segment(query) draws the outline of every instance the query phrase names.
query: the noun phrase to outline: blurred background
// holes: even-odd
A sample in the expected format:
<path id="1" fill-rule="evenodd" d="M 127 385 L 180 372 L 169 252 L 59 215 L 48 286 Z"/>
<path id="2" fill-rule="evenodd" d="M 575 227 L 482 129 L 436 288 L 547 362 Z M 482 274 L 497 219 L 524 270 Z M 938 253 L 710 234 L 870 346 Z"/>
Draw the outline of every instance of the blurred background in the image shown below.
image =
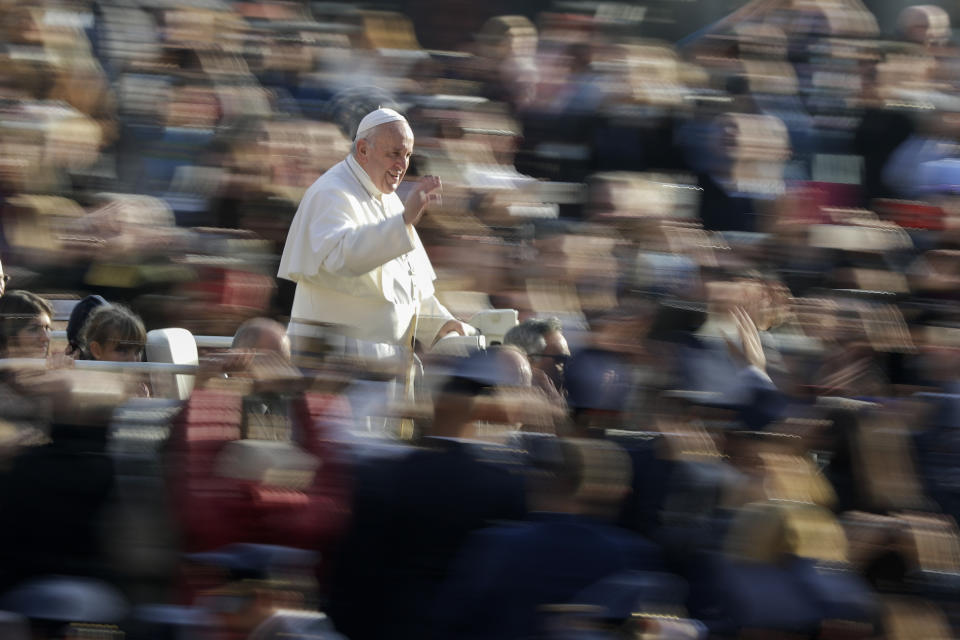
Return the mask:
<path id="1" fill-rule="evenodd" d="M 248 2 L 220 0 L 0 1 L 0 635 L 4 638 L 960 638 L 960 49 L 952 32 L 957 3 L 912 4 L 904 0 L 783 0 Z M 398 366 L 324 354 L 291 354 L 284 334 L 295 285 L 275 278 L 287 230 L 306 187 L 348 154 L 359 119 L 381 105 L 404 112 L 416 135 L 408 182 L 430 173 L 442 177 L 443 199 L 417 226 L 436 272 L 437 298 L 481 335 L 419 346 L 416 395 L 402 402 L 382 402 Z"/>

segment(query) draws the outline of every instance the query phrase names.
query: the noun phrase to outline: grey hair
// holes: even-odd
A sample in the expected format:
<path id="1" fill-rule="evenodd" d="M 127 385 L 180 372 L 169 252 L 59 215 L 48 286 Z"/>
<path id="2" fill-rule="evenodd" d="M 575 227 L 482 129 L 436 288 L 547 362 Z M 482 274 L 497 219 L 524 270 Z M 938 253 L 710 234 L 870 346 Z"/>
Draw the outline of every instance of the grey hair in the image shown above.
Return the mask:
<path id="1" fill-rule="evenodd" d="M 541 354 L 546 347 L 546 336 L 552 332 L 562 330 L 562 325 L 558 317 L 551 317 L 544 319 L 529 319 L 513 327 L 503 336 L 503 345 L 513 345 L 524 351 L 528 355 Z"/>
<path id="2" fill-rule="evenodd" d="M 357 137 L 352 143 L 351 148 L 351 154 L 355 156 L 357 155 L 357 146 L 358 142 L 362 140 L 366 140 L 371 146 L 375 144 L 372 139 L 373 137 L 371 134 L 375 128 L 373 128 L 363 133 L 362 135 Z"/>

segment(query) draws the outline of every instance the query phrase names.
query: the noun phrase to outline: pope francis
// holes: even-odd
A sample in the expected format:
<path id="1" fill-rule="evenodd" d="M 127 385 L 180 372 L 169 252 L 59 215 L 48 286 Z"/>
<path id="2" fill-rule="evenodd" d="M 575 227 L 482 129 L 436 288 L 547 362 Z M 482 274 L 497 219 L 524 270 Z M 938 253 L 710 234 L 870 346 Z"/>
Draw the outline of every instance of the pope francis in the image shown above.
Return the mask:
<path id="1" fill-rule="evenodd" d="M 430 345 L 437 336 L 470 331 L 435 299 L 433 284 L 435 274 L 415 229 L 427 205 L 440 199 L 441 185 L 438 177 L 422 176 L 403 202 L 396 193 L 409 165 L 414 143 L 413 133 L 406 119 L 394 110 L 382 108 L 368 114 L 360 121 L 351 154 L 316 180 L 305 193 L 290 227 L 277 275 L 297 283 L 288 330 L 296 359 L 298 346 L 320 337 L 328 349 L 355 356 L 385 358 L 397 354 L 397 347 L 409 347 L 414 336 Z M 434 329 L 429 336 L 423 334 L 426 329 Z"/>

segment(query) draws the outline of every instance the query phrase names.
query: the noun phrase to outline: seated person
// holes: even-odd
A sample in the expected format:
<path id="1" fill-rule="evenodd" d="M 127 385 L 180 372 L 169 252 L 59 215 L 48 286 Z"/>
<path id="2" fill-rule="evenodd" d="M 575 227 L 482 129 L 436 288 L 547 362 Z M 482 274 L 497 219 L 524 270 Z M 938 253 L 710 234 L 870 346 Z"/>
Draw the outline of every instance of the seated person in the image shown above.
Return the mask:
<path id="1" fill-rule="evenodd" d="M 197 374 L 195 388 L 202 388 L 214 386 L 226 379 L 241 379 L 256 381 L 259 389 L 273 386 L 290 391 L 299 386 L 296 382 L 308 383 L 292 365 L 290 340 L 283 325 L 273 319 L 262 317 L 254 317 L 243 322 L 235 333 L 229 349 L 213 351 L 202 356 L 200 362 L 200 370 Z"/>
<path id="2" fill-rule="evenodd" d="M 533 370 L 533 384 L 543 390 L 550 396 L 558 399 L 563 389 L 563 373 L 565 361 L 570 357 L 570 351 L 562 331 L 562 326 L 558 318 L 552 317 L 544 320 L 534 319 L 527 320 L 510 329 L 504 336 L 503 343 L 509 345 L 515 345 L 526 353 Z"/>
<path id="3" fill-rule="evenodd" d="M 7 368 L 0 370 L 0 418 L 5 422 L 0 438 L 0 455 L 18 450 L 20 446 L 42 442 L 47 429 L 53 402 L 63 390 L 60 384 L 59 372 L 49 371 L 48 366 L 61 367 L 73 361 L 59 353 L 44 366 Z M 0 297 L 0 358 L 46 359 L 48 355 L 50 339 L 52 307 L 46 300 L 28 291 L 13 290 Z"/>
<path id="4" fill-rule="evenodd" d="M 96 308 L 85 322 L 81 331 L 79 341 L 81 349 L 78 359 L 87 360 L 117 362 L 141 362 L 146 342 L 146 331 L 142 320 L 134 313 L 124 306 L 115 304 L 105 304 Z M 135 377 L 130 389 L 131 396 L 150 397 L 150 388 L 144 380 Z"/>
<path id="5" fill-rule="evenodd" d="M 94 310 L 84 324 L 80 334 L 81 355 L 78 359 L 120 362 L 141 362 L 146 341 L 146 331 L 142 320 L 125 306 L 113 304 L 101 305 Z"/>
<path id="6" fill-rule="evenodd" d="M 238 328 L 234 336 L 231 346 L 232 350 L 248 350 L 277 353 L 288 363 L 291 361 L 291 353 L 290 340 L 284 326 L 274 320 L 267 318 L 257 317 L 246 321 Z"/>
<path id="7" fill-rule="evenodd" d="M 21 290 L 15 290 L 6 293 L 0 300 L 0 358 L 46 358 L 48 354 L 53 310 L 47 301 L 33 293 Z"/>

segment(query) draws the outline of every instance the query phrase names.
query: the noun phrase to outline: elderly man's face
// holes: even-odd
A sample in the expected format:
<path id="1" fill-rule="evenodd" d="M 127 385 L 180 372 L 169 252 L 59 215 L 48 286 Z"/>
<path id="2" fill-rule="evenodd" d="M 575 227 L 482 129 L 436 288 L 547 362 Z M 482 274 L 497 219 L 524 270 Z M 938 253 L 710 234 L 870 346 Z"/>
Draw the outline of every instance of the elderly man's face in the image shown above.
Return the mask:
<path id="1" fill-rule="evenodd" d="M 570 355 L 569 347 L 565 338 L 560 331 L 551 331 L 545 335 L 546 346 L 541 354 L 531 354 L 531 363 L 533 367 L 542 370 L 559 390 L 562 383 L 564 367 L 566 361 Z"/>
<path id="2" fill-rule="evenodd" d="M 370 138 L 357 141 L 357 161 L 366 172 L 376 187 L 385 194 L 394 193 L 406 173 L 413 150 L 414 140 L 412 130 L 405 122 L 392 122 L 377 127 Z"/>

